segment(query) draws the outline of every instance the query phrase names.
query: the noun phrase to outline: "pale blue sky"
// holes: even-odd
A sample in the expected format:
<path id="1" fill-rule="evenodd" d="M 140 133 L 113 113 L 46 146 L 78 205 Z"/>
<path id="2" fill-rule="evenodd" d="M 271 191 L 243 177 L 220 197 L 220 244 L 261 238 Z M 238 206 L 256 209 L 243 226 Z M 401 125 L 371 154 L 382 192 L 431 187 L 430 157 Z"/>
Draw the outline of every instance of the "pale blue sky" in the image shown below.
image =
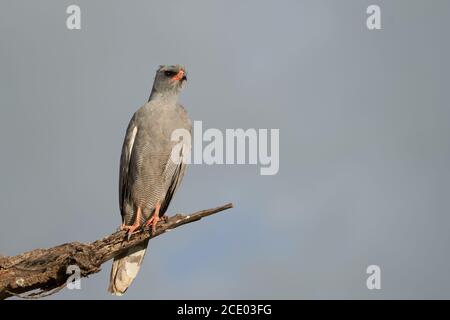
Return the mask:
<path id="1" fill-rule="evenodd" d="M 139 276 L 122 299 L 201 298 L 450 298 L 449 253 L 450 170 L 449 41 L 450 2 L 446 1 L 201 1 L 75 1 L 82 9 L 82 30 L 70 31 L 65 28 L 66 7 L 74 1 L 1 1 L 0 20 L 0 254 L 12 255 L 38 247 L 47 247 L 70 241 L 92 241 L 113 231 L 120 223 L 117 194 L 119 154 L 126 126 L 133 112 L 147 100 L 157 65 L 178 63 L 186 65 L 190 79 L 181 99 L 193 120 L 202 120 L 205 128 L 280 128 L 280 172 L 274 176 L 260 176 L 258 166 L 191 165 L 169 211 L 187 213 L 233 201 L 235 209 L 179 229 L 152 241 Z M 81 299 L 106 299 L 110 262 L 97 274 L 82 280 L 82 290 L 65 290 L 50 298 Z M 382 31 L 368 31 L 365 25 L 366 7 L 376 2 L 382 8 Z M 366 266 L 377 263 L 382 269 L 382 290 L 370 292 L 366 287 Z"/>

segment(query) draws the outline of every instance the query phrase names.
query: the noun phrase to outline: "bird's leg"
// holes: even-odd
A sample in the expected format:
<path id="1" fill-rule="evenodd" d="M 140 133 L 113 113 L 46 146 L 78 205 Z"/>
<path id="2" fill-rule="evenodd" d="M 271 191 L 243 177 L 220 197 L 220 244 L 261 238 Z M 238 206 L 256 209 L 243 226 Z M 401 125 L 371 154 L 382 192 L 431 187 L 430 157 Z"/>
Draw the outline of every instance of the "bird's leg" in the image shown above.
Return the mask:
<path id="1" fill-rule="evenodd" d="M 130 236 L 135 230 L 139 228 L 142 214 L 141 212 L 141 208 L 139 207 L 137 207 L 136 219 L 135 220 L 134 224 L 130 226 L 123 224 L 122 223 L 121 230 L 127 230 L 127 234 Z"/>
<path id="2" fill-rule="evenodd" d="M 145 227 L 152 226 L 152 234 L 154 234 L 156 230 L 156 226 L 160 218 L 159 216 L 160 208 L 161 207 L 160 202 L 158 202 L 155 207 L 154 213 L 153 214 L 151 218 L 146 222 Z"/>

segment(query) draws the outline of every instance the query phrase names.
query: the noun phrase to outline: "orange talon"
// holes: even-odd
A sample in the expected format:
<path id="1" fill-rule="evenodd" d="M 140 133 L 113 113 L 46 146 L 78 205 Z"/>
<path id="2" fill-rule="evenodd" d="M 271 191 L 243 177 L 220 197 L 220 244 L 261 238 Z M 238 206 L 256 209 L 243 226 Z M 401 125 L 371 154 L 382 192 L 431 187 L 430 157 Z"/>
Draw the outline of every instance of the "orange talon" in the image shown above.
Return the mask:
<path id="1" fill-rule="evenodd" d="M 156 230 L 156 226 L 158 222 L 160 219 L 159 215 L 160 209 L 160 203 L 158 202 L 155 207 L 154 213 L 153 214 L 151 218 L 146 222 L 145 227 L 152 226 L 152 234 L 154 234 Z"/>
<path id="2" fill-rule="evenodd" d="M 138 224 L 134 224 L 131 226 L 126 226 L 123 228 L 127 230 L 127 234 L 129 235 L 133 234 L 135 230 L 139 228 L 141 226 Z"/>
<path id="3" fill-rule="evenodd" d="M 122 230 L 127 230 L 127 233 L 129 239 L 132 233 L 133 234 L 135 230 L 139 228 L 140 226 L 141 214 L 141 210 L 139 206 L 137 209 L 136 218 L 134 224 L 130 226 L 123 223 L 122 224 L 120 228 Z"/>

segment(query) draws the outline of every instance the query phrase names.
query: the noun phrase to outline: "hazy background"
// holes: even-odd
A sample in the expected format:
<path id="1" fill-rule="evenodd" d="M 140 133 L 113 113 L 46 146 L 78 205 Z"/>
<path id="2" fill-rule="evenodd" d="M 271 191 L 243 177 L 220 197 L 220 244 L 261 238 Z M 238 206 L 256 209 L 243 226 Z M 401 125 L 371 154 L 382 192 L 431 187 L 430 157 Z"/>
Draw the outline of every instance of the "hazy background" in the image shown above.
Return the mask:
<path id="1" fill-rule="evenodd" d="M 450 298 L 450 216 L 450 135 L 449 45 L 450 1 L 256 1 L 0 1 L 0 255 L 14 255 L 37 247 L 47 247 L 70 241 L 91 241 L 111 233 L 120 223 L 117 194 L 119 157 L 126 127 L 133 112 L 147 100 L 157 65 L 179 63 L 187 66 L 189 83 L 181 98 L 193 120 L 202 120 L 204 128 L 280 128 L 280 172 L 274 176 L 260 176 L 257 165 L 191 165 L 169 212 L 191 212 L 233 201 L 235 209 L 189 225 L 152 241 L 139 276 L 122 299 L 199 298 Z M 82 280 L 82 290 L 64 290 L 51 298 L 111 298 L 107 291 L 110 263 L 98 274 Z M 382 31 L 369 31 L 366 27 L 366 7 L 372 3 L 382 6 Z M 382 267 L 382 290 L 366 289 L 366 267 L 372 263 Z M 66 29 L 66 7 L 72 3 L 81 6 L 82 30 Z"/>

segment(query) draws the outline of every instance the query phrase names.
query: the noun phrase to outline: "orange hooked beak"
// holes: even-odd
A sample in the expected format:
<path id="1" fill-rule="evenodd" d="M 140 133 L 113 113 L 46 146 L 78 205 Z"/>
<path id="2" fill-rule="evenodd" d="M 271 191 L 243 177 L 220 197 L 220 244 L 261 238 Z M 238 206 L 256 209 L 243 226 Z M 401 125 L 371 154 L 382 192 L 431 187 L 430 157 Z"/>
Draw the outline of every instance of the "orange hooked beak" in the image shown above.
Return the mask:
<path id="1" fill-rule="evenodd" d="M 185 71 L 182 69 L 171 79 L 178 81 L 182 80 L 183 79 L 185 75 Z"/>

